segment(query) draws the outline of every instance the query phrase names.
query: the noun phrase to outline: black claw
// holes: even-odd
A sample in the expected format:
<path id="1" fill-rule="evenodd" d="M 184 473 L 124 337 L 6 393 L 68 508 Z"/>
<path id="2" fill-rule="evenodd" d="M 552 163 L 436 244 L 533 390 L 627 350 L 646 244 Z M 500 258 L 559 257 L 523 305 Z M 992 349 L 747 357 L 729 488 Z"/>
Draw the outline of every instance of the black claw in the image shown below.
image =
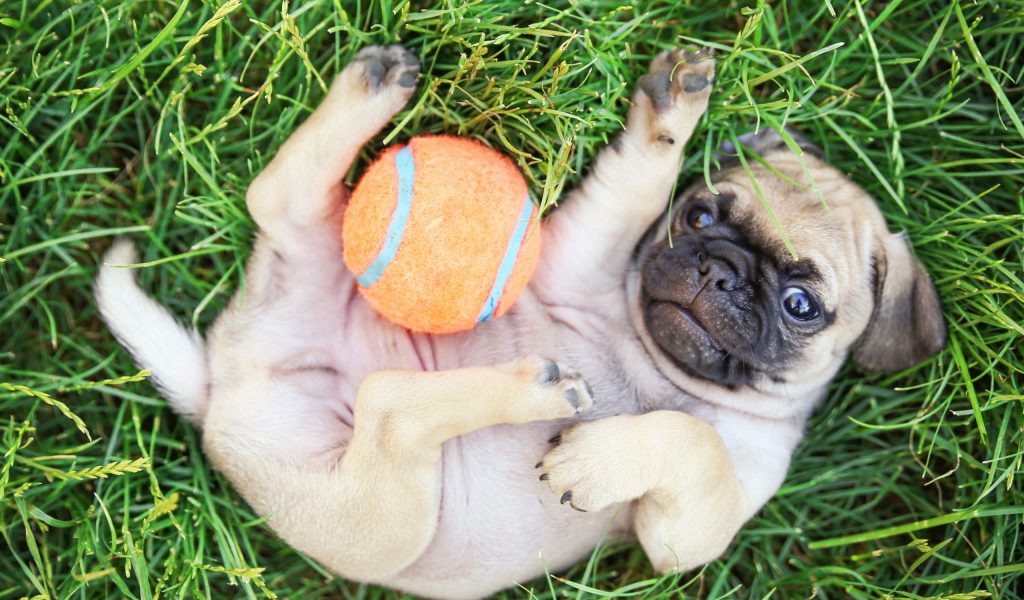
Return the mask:
<path id="1" fill-rule="evenodd" d="M 692 63 L 704 61 L 714 57 L 715 55 L 715 49 L 705 46 L 700 48 L 696 52 L 682 51 L 678 52 L 678 56 L 682 58 L 680 62 Z"/>
<path id="2" fill-rule="evenodd" d="M 543 460 L 535 464 L 534 468 L 537 469 L 543 466 Z"/>
<path id="3" fill-rule="evenodd" d="M 570 502 L 570 507 L 577 511 L 586 513 L 587 511 L 576 506 Z"/>
<path id="4" fill-rule="evenodd" d="M 671 137 L 667 135 L 662 134 L 657 137 L 657 140 L 660 142 L 667 143 L 673 146 L 675 142 L 674 138 Z"/>
<path id="5" fill-rule="evenodd" d="M 559 433 L 548 440 L 549 443 L 553 445 L 558 445 L 561 441 L 562 437 L 560 433 Z"/>
<path id="6" fill-rule="evenodd" d="M 562 495 L 560 500 L 560 504 L 564 504 L 571 501 L 572 497 L 572 491 L 570 490 L 568 491 L 567 491 Z"/>
<path id="7" fill-rule="evenodd" d="M 579 409 L 579 395 L 578 391 L 574 388 L 567 388 L 563 393 L 563 397 L 572 405 L 574 409 Z"/>
<path id="8" fill-rule="evenodd" d="M 549 475 L 546 473 L 544 473 L 539 476 L 539 480 L 542 481 L 546 481 L 549 479 Z"/>
<path id="9" fill-rule="evenodd" d="M 559 367 L 557 363 L 549 360 L 545 366 L 541 378 L 542 376 L 541 383 L 552 383 L 557 381 L 560 379 L 561 375 Z"/>

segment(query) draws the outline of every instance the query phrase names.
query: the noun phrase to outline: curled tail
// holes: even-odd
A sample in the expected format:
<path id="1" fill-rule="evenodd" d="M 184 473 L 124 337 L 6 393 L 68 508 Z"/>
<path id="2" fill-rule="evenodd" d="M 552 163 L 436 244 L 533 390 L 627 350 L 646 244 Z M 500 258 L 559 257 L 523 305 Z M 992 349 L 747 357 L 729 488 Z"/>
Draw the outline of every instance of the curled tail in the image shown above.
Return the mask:
<path id="1" fill-rule="evenodd" d="M 198 332 L 182 325 L 163 307 L 145 294 L 136 283 L 133 270 L 111 266 L 137 262 L 137 254 L 131 242 L 125 239 L 118 239 L 104 257 L 94 289 L 101 316 L 117 339 L 129 352 L 140 367 L 151 371 L 154 384 L 165 396 L 174 410 L 199 426 L 206 414 L 209 376 L 203 341 Z"/>

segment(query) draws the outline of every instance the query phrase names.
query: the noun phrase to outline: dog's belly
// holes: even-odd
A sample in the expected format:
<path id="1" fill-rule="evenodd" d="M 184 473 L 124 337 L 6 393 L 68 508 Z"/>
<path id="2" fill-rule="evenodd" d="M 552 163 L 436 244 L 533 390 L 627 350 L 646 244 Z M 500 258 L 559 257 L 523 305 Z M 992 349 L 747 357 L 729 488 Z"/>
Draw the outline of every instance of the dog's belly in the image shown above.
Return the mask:
<path id="1" fill-rule="evenodd" d="M 446 443 L 441 466 L 440 513 L 436 534 L 426 552 L 410 567 L 386 584 L 420 595 L 451 597 L 455 589 L 467 597 L 477 597 L 508 586 L 512 582 L 525 582 L 550 569 L 562 569 L 576 562 L 604 539 L 613 539 L 627 532 L 630 509 L 622 507 L 597 513 L 582 513 L 559 503 L 559 499 L 540 478 L 534 466 L 550 447 L 548 440 L 568 423 L 564 421 L 489 427 Z M 350 404 L 361 379 L 380 369 L 438 370 L 501 363 L 532 353 L 554 359 L 566 368 L 578 370 L 594 385 L 597 404 L 588 419 L 638 410 L 634 394 L 620 389 L 608 344 L 595 343 L 593 337 L 605 336 L 607 324 L 583 312 L 569 311 L 552 320 L 552 308 L 541 303 L 529 289 L 507 316 L 463 334 L 435 336 L 412 334 L 383 320 L 359 295 L 351 295 L 336 353 L 339 373 L 353 392 L 344 400 Z"/>
<path id="2" fill-rule="evenodd" d="M 632 513 L 628 506 L 595 513 L 582 513 L 559 503 L 559 499 L 539 478 L 534 465 L 548 448 L 547 439 L 559 429 L 549 422 L 523 426 L 497 426 L 456 439 L 446 445 L 442 464 L 441 509 L 437 532 L 429 547 L 415 563 L 386 584 L 418 595 L 451 598 L 472 598 L 484 596 L 515 583 L 526 583 L 542 574 L 546 568 L 556 572 L 570 566 L 588 554 L 600 541 L 620 538 L 627 533 Z"/>

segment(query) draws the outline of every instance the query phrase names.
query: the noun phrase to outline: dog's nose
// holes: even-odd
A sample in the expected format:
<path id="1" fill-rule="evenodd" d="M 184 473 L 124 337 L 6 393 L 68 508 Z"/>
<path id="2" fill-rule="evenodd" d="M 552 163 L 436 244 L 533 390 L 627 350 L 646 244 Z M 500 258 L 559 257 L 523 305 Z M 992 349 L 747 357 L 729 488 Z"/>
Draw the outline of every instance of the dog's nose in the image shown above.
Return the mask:
<path id="1" fill-rule="evenodd" d="M 749 283 L 749 278 L 754 268 L 754 257 L 750 250 L 738 244 L 724 240 L 711 240 L 696 248 L 695 258 L 697 259 L 699 272 L 718 288 L 724 291 L 731 291 L 743 288 Z"/>
<path id="2" fill-rule="evenodd" d="M 706 281 L 708 281 L 718 289 L 725 291 L 732 291 L 744 286 L 745 282 L 741 274 L 728 263 L 717 258 L 706 258 L 699 263 L 698 271 Z"/>

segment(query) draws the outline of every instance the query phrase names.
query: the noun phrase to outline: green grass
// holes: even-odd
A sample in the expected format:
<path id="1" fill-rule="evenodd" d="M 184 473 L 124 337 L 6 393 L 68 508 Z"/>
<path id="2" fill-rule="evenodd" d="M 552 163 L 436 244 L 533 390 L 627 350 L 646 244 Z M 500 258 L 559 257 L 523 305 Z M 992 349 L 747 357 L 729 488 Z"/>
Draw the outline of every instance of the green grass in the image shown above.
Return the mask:
<path id="1" fill-rule="evenodd" d="M 905 230 L 939 286 L 952 342 L 940 356 L 903 374 L 865 378 L 846 370 L 811 423 L 783 489 L 746 527 L 723 559 L 683 578 L 657 578 L 635 546 L 613 545 L 560 580 L 541 580 L 525 586 L 542 598 L 617 595 L 724 598 L 1024 598 L 1024 489 L 1021 478 L 1024 384 L 1024 126 L 1024 5 L 1020 2 L 843 1 L 634 3 L 452 2 L 436 6 L 384 0 L 239 4 L 230 2 L 0 0 L 0 535 L 0 598 L 206 596 L 390 598 L 393 593 L 341 581 L 279 542 L 204 459 L 196 431 L 172 414 L 98 320 L 89 289 L 100 255 L 116 234 L 131 233 L 154 266 L 140 277 L 172 311 L 204 327 L 221 310 L 242 278 L 253 226 L 241 200 L 248 182 L 323 95 L 324 85 L 365 44 L 401 41 L 422 55 L 425 74 L 419 94 L 381 139 L 444 131 L 479 137 L 517 158 L 545 206 L 578 180 L 597 150 L 620 128 L 632 84 L 654 52 L 683 42 L 709 43 L 719 49 L 719 77 L 709 112 L 691 145 L 682 180 L 702 178 L 711 148 L 756 126 L 794 125 L 823 147 L 829 159 L 877 197 L 895 230 Z"/>

